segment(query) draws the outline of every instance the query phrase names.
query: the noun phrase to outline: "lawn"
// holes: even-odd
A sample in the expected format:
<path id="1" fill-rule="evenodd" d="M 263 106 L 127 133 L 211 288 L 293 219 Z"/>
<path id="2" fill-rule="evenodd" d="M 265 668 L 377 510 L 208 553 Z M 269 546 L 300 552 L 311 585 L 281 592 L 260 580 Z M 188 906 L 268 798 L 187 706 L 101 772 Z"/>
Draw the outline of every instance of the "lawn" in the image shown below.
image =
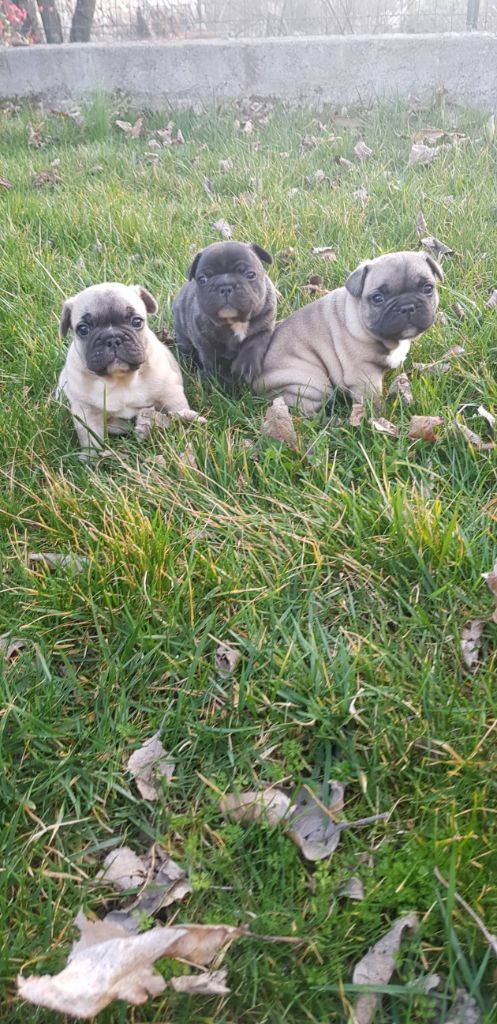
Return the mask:
<path id="1" fill-rule="evenodd" d="M 194 892 L 160 919 L 242 925 L 259 934 L 301 937 L 300 946 L 239 939 L 225 955 L 232 995 L 224 999 L 166 993 L 135 1009 L 118 1002 L 101 1014 L 102 1022 L 210 1022 L 258 1024 L 345 1022 L 353 999 L 352 967 L 401 914 L 417 910 L 421 928 L 404 940 L 397 969 L 374 1019 L 379 1024 L 444 1024 L 458 987 L 472 993 L 484 1022 L 495 1021 L 496 959 L 471 918 L 454 901 L 454 886 L 493 932 L 497 931 L 496 828 L 497 627 L 491 622 L 494 600 L 482 577 L 496 558 L 496 452 L 475 450 L 453 423 L 461 405 L 469 427 L 488 437 L 486 422 L 472 418 L 479 403 L 497 414 L 497 312 L 484 306 L 497 281 L 497 145 L 486 140 L 484 115 L 447 106 L 419 112 L 395 107 L 368 113 L 363 124 L 334 124 L 330 114 L 231 109 L 199 115 L 146 113 L 141 138 L 131 138 L 113 122 L 141 114 L 98 98 L 73 119 L 36 108 L 7 108 L 0 113 L 0 172 L 14 187 L 0 190 L 2 402 L 0 408 L 2 581 L 0 628 L 27 642 L 17 659 L 2 665 L 2 800 L 1 915 L 4 928 L 2 1021 L 54 1021 L 55 1014 L 18 1002 L 14 977 L 59 971 L 68 957 L 78 908 L 100 917 L 111 905 L 111 889 L 92 884 L 104 855 L 124 842 L 138 852 L 159 841 L 189 874 Z M 171 327 L 171 302 L 197 249 L 219 237 L 212 225 L 221 217 L 232 225 L 234 238 L 256 241 L 278 256 L 270 272 L 281 296 L 280 317 L 313 298 L 301 288 L 312 273 L 332 289 L 364 258 L 417 245 L 416 216 L 421 208 L 431 233 L 455 250 L 445 261 L 440 318 L 406 360 L 415 402 L 409 410 L 389 398 L 383 414 L 402 427 L 399 439 L 349 424 L 345 398 L 313 422 L 295 416 L 298 452 L 260 435 L 266 403 L 244 391 L 230 398 L 185 367 L 186 395 L 209 425 L 174 426 L 141 445 L 133 436 L 113 441 L 114 458 L 92 467 L 81 465 L 69 413 L 51 398 L 65 347 L 57 335 L 62 299 L 104 278 L 146 285 L 160 302 L 154 328 Z M 333 858 L 312 866 L 278 826 L 232 824 L 219 813 L 219 796 L 232 790 L 334 779 L 345 783 L 345 815 L 349 820 L 390 811 L 389 818 L 362 830 L 345 829 Z M 175 776 L 155 803 L 143 800 L 125 767 L 130 753 L 161 727 L 163 744 L 176 760 Z M 441 152 L 430 166 L 408 166 L 413 133 L 426 125 L 461 131 L 468 139 Z M 465 668 L 460 645 L 462 627 L 476 616 L 488 619 L 476 671 Z M 436 444 L 407 439 L 410 414 L 439 415 L 444 422 Z M 81 571 L 73 564 L 50 571 L 28 559 L 29 552 L 57 552 L 87 557 Z M 213 655 L 220 640 L 239 648 L 241 661 L 229 679 L 217 674 Z M 444 374 L 416 371 L 412 363 L 434 361 L 457 344 L 465 348 Z M 150 149 L 149 140 L 172 117 L 185 143 Z M 366 893 L 362 903 L 342 898 L 337 891 L 350 874 L 359 875 Z M 427 997 L 414 993 L 410 982 L 436 971 L 440 986 Z M 33 176 L 54 162 L 55 183 L 35 187 Z M 363 163 L 352 152 L 360 137 L 373 150 Z M 311 255 L 313 246 L 334 246 L 336 261 Z M 448 895 L 434 876 L 435 866 L 451 882 Z M 245 116 L 254 123 L 250 134 L 234 124 Z M 188 442 L 197 467 L 184 461 Z M 363 185 L 368 200 L 353 195 Z"/>

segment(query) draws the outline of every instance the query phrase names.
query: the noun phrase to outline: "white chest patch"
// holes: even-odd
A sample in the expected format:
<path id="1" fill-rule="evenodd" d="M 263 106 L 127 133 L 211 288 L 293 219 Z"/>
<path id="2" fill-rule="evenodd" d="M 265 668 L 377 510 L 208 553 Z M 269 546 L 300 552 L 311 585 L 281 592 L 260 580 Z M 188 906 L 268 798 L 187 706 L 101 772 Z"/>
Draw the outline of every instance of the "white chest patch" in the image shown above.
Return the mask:
<path id="1" fill-rule="evenodd" d="M 402 365 L 409 352 L 411 344 L 411 339 L 404 339 L 399 342 L 396 348 L 392 350 L 386 359 L 387 367 L 394 369 Z"/>
<path id="2" fill-rule="evenodd" d="M 248 327 L 248 323 L 244 322 L 233 321 L 230 326 L 233 332 L 239 341 L 243 341 L 247 335 Z"/>

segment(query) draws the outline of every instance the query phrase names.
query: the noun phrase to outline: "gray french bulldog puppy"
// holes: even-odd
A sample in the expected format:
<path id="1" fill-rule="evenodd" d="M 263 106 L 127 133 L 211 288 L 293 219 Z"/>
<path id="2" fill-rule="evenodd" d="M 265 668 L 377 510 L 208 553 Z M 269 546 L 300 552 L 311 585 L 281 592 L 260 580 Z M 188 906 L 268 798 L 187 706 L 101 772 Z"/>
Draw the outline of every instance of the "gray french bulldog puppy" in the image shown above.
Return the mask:
<path id="1" fill-rule="evenodd" d="M 60 322 L 60 334 L 64 339 L 71 328 L 73 336 L 59 380 L 56 394 L 68 398 L 83 456 L 88 457 L 102 446 L 105 432 L 118 435 L 127 429 L 125 421 L 134 419 L 145 410 L 164 410 L 182 419 L 206 423 L 205 419 L 190 408 L 184 392 L 181 370 L 171 351 L 163 345 L 148 326 L 148 315 L 157 312 L 157 300 L 143 287 L 111 282 L 91 286 L 64 302 Z"/>
<path id="2" fill-rule="evenodd" d="M 206 375 L 217 375 L 224 381 L 234 376 L 242 378 L 249 383 L 260 374 L 264 356 L 269 345 L 276 318 L 276 291 L 262 264 L 272 264 L 272 258 L 266 251 L 254 243 L 247 244 L 238 242 L 227 241 L 212 244 L 196 255 L 188 271 L 188 281 L 182 287 L 173 302 L 173 316 L 177 345 L 181 352 L 192 355 Z"/>
<path id="3" fill-rule="evenodd" d="M 443 280 L 443 273 L 437 262 L 427 253 L 405 251 L 387 254 L 362 263 L 350 274 L 344 286 L 305 306 L 277 325 L 260 374 L 253 382 L 254 391 L 271 397 L 282 396 L 288 406 L 298 405 L 305 415 L 314 415 L 326 402 L 336 387 L 343 390 L 359 403 L 367 397 L 381 395 L 383 378 L 387 370 L 399 367 L 407 356 L 412 341 L 433 324 L 438 306 L 437 280 Z"/>

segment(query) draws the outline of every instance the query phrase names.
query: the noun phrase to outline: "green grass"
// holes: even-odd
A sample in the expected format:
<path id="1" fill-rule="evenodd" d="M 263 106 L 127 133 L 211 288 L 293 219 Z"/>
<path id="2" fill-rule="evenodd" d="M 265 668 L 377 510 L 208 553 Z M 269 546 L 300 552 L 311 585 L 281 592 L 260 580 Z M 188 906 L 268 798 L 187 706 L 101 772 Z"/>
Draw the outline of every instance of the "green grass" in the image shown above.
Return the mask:
<path id="1" fill-rule="evenodd" d="M 497 413 L 497 314 L 483 306 L 497 280 L 497 149 L 483 142 L 483 117 L 471 111 L 437 109 L 418 115 L 393 107 L 369 114 L 362 129 L 302 152 L 301 136 L 322 134 L 313 114 L 277 111 L 249 137 L 234 131 L 235 111 L 174 115 L 187 144 L 162 150 L 157 169 L 146 158 L 148 133 L 170 117 L 147 113 L 144 139 L 130 140 L 113 123 L 130 112 L 99 99 L 83 113 L 83 125 L 36 109 L 6 110 L 0 117 L 0 171 L 14 186 L 0 194 L 1 484 L 2 587 L 0 629 L 25 638 L 28 647 L 2 675 L 2 799 L 5 818 L 0 884 L 4 932 L 2 1021 L 53 1021 L 53 1013 L 24 1006 L 15 997 L 15 975 L 60 970 L 74 935 L 72 921 L 79 907 L 103 915 L 105 893 L 90 884 L 106 851 L 125 841 L 138 851 L 159 840 L 192 875 L 193 895 L 177 908 L 177 921 L 242 923 L 258 933 L 302 936 L 301 948 L 240 940 L 226 954 L 232 992 L 227 1001 L 166 994 L 135 1010 L 116 1003 L 100 1016 L 104 1022 L 220 1021 L 224 1024 L 343 1023 L 354 964 L 400 914 L 417 909 L 422 928 L 404 947 L 398 970 L 376 1016 L 378 1024 L 444 1022 L 457 986 L 473 992 L 485 1022 L 495 1022 L 495 965 L 478 930 L 433 878 L 435 865 L 496 932 L 496 795 L 497 629 L 486 626 L 481 665 L 474 676 L 463 669 L 459 632 L 468 618 L 492 615 L 492 598 L 480 576 L 496 559 L 496 454 L 473 451 L 452 424 L 459 405 L 474 401 Z M 444 427 L 438 444 L 414 443 L 347 426 L 346 400 L 335 403 L 341 422 L 295 420 L 302 450 L 297 454 L 259 435 L 265 403 L 244 391 L 237 402 L 186 371 L 186 390 L 192 405 L 209 418 L 208 428 L 177 426 L 142 447 L 132 438 L 114 441 L 115 459 L 97 469 L 80 465 L 69 414 L 50 397 L 65 353 L 56 329 L 63 297 L 104 278 L 147 285 L 161 304 L 155 325 L 170 324 L 171 301 L 197 248 L 216 239 L 211 225 L 222 215 L 242 240 L 255 240 L 274 253 L 294 246 L 294 261 L 272 267 L 282 317 L 309 299 L 298 289 L 313 272 L 334 288 L 360 260 L 395 248 L 415 248 L 417 209 L 423 208 L 429 231 L 453 247 L 440 302 L 447 316 L 424 336 L 407 362 L 415 398 L 412 412 L 443 416 Z M 220 818 L 217 791 L 309 778 L 324 782 L 333 777 L 346 782 L 346 815 L 352 818 L 392 810 L 389 822 L 345 833 L 331 862 L 310 866 L 279 829 L 258 825 L 245 830 Z M 163 745 L 176 756 L 176 776 L 157 804 L 144 803 L 125 770 L 128 755 L 163 723 Z M 426 168 L 408 168 L 411 132 L 426 124 L 459 127 L 471 140 Z M 28 551 L 72 552 L 90 557 L 83 573 L 29 566 Z M 243 656 L 234 680 L 221 680 L 213 670 L 216 641 L 231 640 Z M 424 377 L 409 366 L 439 356 L 456 343 L 466 347 L 446 376 Z M 361 904 L 340 900 L 336 890 L 351 871 L 361 876 L 367 896 Z M 349 157 L 359 136 L 375 151 L 370 161 L 347 170 L 333 162 L 337 153 Z M 429 970 L 441 974 L 440 990 L 427 997 L 413 995 L 408 983 Z M 31 177 L 57 157 L 59 184 L 36 190 Z M 44 149 L 27 147 L 27 126 L 44 120 Z M 316 245 L 336 246 L 335 264 L 311 257 Z M 199 470 L 186 468 L 180 457 L 188 440 L 195 450 Z M 408 415 L 390 400 L 385 415 L 401 424 Z M 316 186 L 312 174 L 321 167 L 334 181 Z M 352 195 L 361 184 L 371 196 L 365 208 Z M 462 324 L 450 309 L 456 300 L 467 310 Z M 202 188 L 206 176 L 216 185 L 214 202 Z M 233 170 L 221 175 L 218 160 L 231 157 Z M 372 852 L 372 868 L 357 855 Z M 357 692 L 357 718 L 348 710 Z"/>

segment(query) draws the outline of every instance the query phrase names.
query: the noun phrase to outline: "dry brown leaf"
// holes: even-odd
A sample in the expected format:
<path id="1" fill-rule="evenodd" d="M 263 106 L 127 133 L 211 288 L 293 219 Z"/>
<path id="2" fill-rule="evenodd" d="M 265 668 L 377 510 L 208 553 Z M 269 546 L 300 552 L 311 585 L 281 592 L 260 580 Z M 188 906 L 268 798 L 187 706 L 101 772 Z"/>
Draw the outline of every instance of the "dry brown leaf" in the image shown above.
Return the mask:
<path id="1" fill-rule="evenodd" d="M 155 961 L 165 956 L 187 961 L 198 966 L 208 965 L 223 946 L 244 934 L 241 929 L 223 925 L 186 925 L 175 927 L 156 927 L 135 936 L 116 924 L 101 921 L 90 922 L 80 910 L 75 922 L 81 933 L 80 939 L 74 944 L 65 968 L 57 975 L 18 977 L 18 990 L 20 997 L 36 1005 L 83 1019 L 91 1019 L 117 998 L 134 1005 L 141 1005 L 150 997 L 161 994 L 167 986 L 165 980 L 152 969 Z"/>
<path id="2" fill-rule="evenodd" d="M 27 642 L 22 639 L 17 637 L 12 637 L 8 632 L 0 637 L 0 658 L 9 663 L 14 663 L 19 655 L 27 646 Z"/>
<path id="3" fill-rule="evenodd" d="M 373 428 L 380 433 L 384 433 L 396 438 L 400 436 L 400 428 L 383 417 L 380 417 L 376 419 L 371 419 L 370 422 Z"/>
<path id="4" fill-rule="evenodd" d="M 134 124 L 127 121 L 117 120 L 115 121 L 115 125 L 124 133 L 128 135 L 132 138 L 138 138 L 141 133 L 143 125 L 143 117 L 139 117 Z"/>
<path id="5" fill-rule="evenodd" d="M 60 182 L 60 178 L 50 169 L 46 169 L 36 173 L 33 177 L 33 183 L 36 188 L 41 188 L 47 186 L 52 186 Z"/>
<path id="6" fill-rule="evenodd" d="M 450 370 L 450 360 L 458 356 L 463 355 L 465 350 L 462 346 L 455 346 L 439 359 L 429 363 L 413 363 L 413 368 L 418 371 L 432 373 L 444 373 Z"/>
<path id="7" fill-rule="evenodd" d="M 215 666 L 217 671 L 224 676 L 228 676 L 234 672 L 241 658 L 240 651 L 226 643 L 220 643 L 216 650 L 215 657 Z"/>
<path id="8" fill-rule="evenodd" d="M 42 553 L 28 553 L 28 561 L 33 564 L 40 563 L 51 570 L 58 568 L 70 569 L 76 572 L 80 572 L 88 565 L 90 561 L 88 557 L 71 554 L 53 553 L 46 552 Z"/>
<path id="9" fill-rule="evenodd" d="M 221 173 L 229 173 L 233 168 L 233 162 L 230 157 L 225 159 L 219 159 L 219 169 Z"/>
<path id="10" fill-rule="evenodd" d="M 430 144 L 438 141 L 443 138 L 446 134 L 445 130 L 429 127 L 420 129 L 413 133 L 412 137 L 412 141 L 416 143 L 424 142 Z"/>
<path id="11" fill-rule="evenodd" d="M 419 239 L 427 230 L 427 226 L 423 211 L 420 210 L 417 214 L 416 219 L 416 231 Z"/>
<path id="12" fill-rule="evenodd" d="M 169 783 L 175 771 L 175 765 L 165 750 L 160 740 L 160 732 L 157 732 L 132 754 L 128 760 L 126 768 L 133 776 L 140 794 L 147 800 L 152 801 L 158 799 L 159 793 L 153 782 L 154 778 L 158 775 L 165 777 Z"/>
<path id="13" fill-rule="evenodd" d="M 485 620 L 481 619 L 474 619 L 463 628 L 461 634 L 461 649 L 464 661 L 467 667 L 471 671 L 475 671 L 478 661 L 481 644 L 481 638 L 483 631 Z"/>
<path id="14" fill-rule="evenodd" d="M 362 901 L 364 898 L 364 887 L 361 879 L 357 876 L 351 876 L 338 888 L 337 895 L 341 897 L 345 897 L 357 901 Z"/>
<path id="15" fill-rule="evenodd" d="M 343 810 L 344 792 L 344 785 L 331 779 L 331 794 L 326 798 L 326 804 L 305 785 L 301 786 L 292 807 L 292 814 L 290 824 L 287 833 L 299 847 L 305 858 L 311 861 L 321 860 L 329 857 L 336 848 L 340 840 L 342 828 L 333 818 Z"/>
<path id="16" fill-rule="evenodd" d="M 427 236 L 421 240 L 423 245 L 438 261 L 444 256 L 453 254 L 453 250 L 440 240 L 433 236 Z"/>
<path id="17" fill-rule="evenodd" d="M 288 246 L 287 248 L 276 253 L 275 260 L 283 266 L 287 266 L 291 264 L 296 258 L 296 249 L 292 246 Z"/>
<path id="18" fill-rule="evenodd" d="M 321 257 L 327 260 L 332 261 L 336 261 L 337 258 L 336 251 L 333 247 L 329 246 L 324 246 L 320 247 L 312 247 L 312 255 Z"/>
<path id="19" fill-rule="evenodd" d="M 444 1018 L 444 1022 L 440 1019 L 436 1024 L 481 1024 L 481 1014 L 476 999 L 471 996 L 463 989 L 457 989 L 455 1000 L 448 1012 L 449 1016 Z"/>
<path id="20" fill-rule="evenodd" d="M 44 141 L 42 137 L 42 134 L 44 126 L 44 121 L 35 127 L 28 125 L 28 146 L 35 148 L 40 148 L 44 145 Z"/>
<path id="21" fill-rule="evenodd" d="M 487 421 L 492 429 L 495 427 L 496 421 L 496 417 L 487 410 L 484 406 L 480 405 L 477 409 L 477 413 L 483 418 Z"/>
<path id="22" fill-rule="evenodd" d="M 409 158 L 408 162 L 410 166 L 419 165 L 423 166 L 431 164 L 439 154 L 439 149 L 428 146 L 421 143 L 414 143 L 409 154 Z"/>
<path id="23" fill-rule="evenodd" d="M 494 289 L 491 293 L 488 300 L 484 303 L 487 308 L 495 308 L 497 305 L 497 289 Z"/>
<path id="24" fill-rule="evenodd" d="M 363 205 L 366 205 L 369 199 L 369 195 L 365 187 L 361 185 L 358 189 L 354 191 L 352 195 L 355 200 Z"/>
<path id="25" fill-rule="evenodd" d="M 5 189 L 9 189 L 13 187 L 13 185 L 8 179 L 1 177 L 0 178 L 0 187 L 4 188 Z"/>
<path id="26" fill-rule="evenodd" d="M 194 448 L 192 442 L 187 442 L 184 450 L 180 452 L 178 457 L 185 467 L 187 467 L 190 469 L 198 469 L 198 465 L 196 457 Z"/>
<path id="27" fill-rule="evenodd" d="M 212 226 L 214 230 L 218 231 L 222 236 L 223 238 L 228 239 L 232 238 L 233 229 L 231 225 L 223 218 L 219 218 Z"/>
<path id="28" fill-rule="evenodd" d="M 221 799 L 219 805 L 221 811 L 229 820 L 244 825 L 263 819 L 272 827 L 293 813 L 290 798 L 279 789 L 269 789 L 261 792 L 248 791 L 237 794 L 228 794 Z"/>
<path id="29" fill-rule="evenodd" d="M 354 166 L 353 162 L 346 158 L 342 156 L 336 156 L 335 161 L 338 165 L 343 167 L 349 169 L 353 168 Z"/>
<path id="30" fill-rule="evenodd" d="M 144 857 L 139 857 L 128 847 L 123 847 L 108 854 L 104 861 L 103 868 L 97 877 L 97 881 L 108 882 L 121 891 L 143 887 L 139 895 L 125 908 L 113 910 L 105 916 L 105 920 L 125 927 L 127 931 L 138 932 L 144 915 L 151 916 L 174 902 L 181 900 L 192 891 L 184 870 L 158 845 L 153 845 Z"/>
<path id="31" fill-rule="evenodd" d="M 219 970 L 200 974 L 177 977 L 171 979 L 171 986 L 176 992 L 183 993 L 190 995 L 226 995 L 230 993 L 230 989 L 227 985 L 227 969 L 224 968 Z"/>
<path id="32" fill-rule="evenodd" d="M 276 397 L 267 411 L 261 427 L 261 432 L 266 436 L 282 443 L 294 450 L 298 450 L 298 440 L 289 408 L 282 397 Z"/>
<path id="33" fill-rule="evenodd" d="M 400 373 L 393 381 L 387 393 L 387 397 L 398 397 L 404 405 L 409 406 L 413 403 L 413 396 L 409 380 L 406 373 Z"/>
<path id="34" fill-rule="evenodd" d="M 478 451 L 486 451 L 494 449 L 496 446 L 494 441 L 484 442 L 477 433 L 472 430 L 462 421 L 461 416 L 462 411 L 469 406 L 465 405 L 458 410 L 455 419 L 455 424 L 468 442 Z M 478 409 L 478 413 L 490 423 L 494 419 L 490 413 L 481 405 Z"/>
<path id="35" fill-rule="evenodd" d="M 145 440 L 149 438 L 154 429 L 167 429 L 171 423 L 171 417 L 159 411 L 152 407 L 148 407 L 140 410 L 136 418 L 135 427 L 135 431 L 140 440 Z"/>
<path id="36" fill-rule="evenodd" d="M 466 314 L 464 309 L 460 303 L 456 302 L 451 304 L 451 308 L 454 313 L 458 319 L 462 321 L 466 319 Z"/>
<path id="37" fill-rule="evenodd" d="M 365 414 L 365 408 L 363 404 L 359 403 L 353 403 L 349 419 L 349 424 L 353 427 L 357 427 L 361 424 Z"/>
<path id="38" fill-rule="evenodd" d="M 385 934 L 355 966 L 352 980 L 355 985 L 387 985 L 396 966 L 396 958 L 399 952 L 403 934 L 406 929 L 416 930 L 418 926 L 418 916 L 412 911 L 396 921 L 392 928 Z M 358 996 L 353 1013 L 354 1024 L 372 1024 L 380 996 L 375 993 L 363 993 Z"/>
<path id="39" fill-rule="evenodd" d="M 442 424 L 442 418 L 435 416 L 412 416 L 409 426 L 408 437 L 414 440 L 418 439 L 433 443 L 439 439 L 436 431 Z"/>
<path id="40" fill-rule="evenodd" d="M 371 158 L 373 154 L 373 150 L 369 148 L 363 140 L 359 140 L 354 147 L 354 152 L 357 157 L 360 161 L 365 161 Z"/>

